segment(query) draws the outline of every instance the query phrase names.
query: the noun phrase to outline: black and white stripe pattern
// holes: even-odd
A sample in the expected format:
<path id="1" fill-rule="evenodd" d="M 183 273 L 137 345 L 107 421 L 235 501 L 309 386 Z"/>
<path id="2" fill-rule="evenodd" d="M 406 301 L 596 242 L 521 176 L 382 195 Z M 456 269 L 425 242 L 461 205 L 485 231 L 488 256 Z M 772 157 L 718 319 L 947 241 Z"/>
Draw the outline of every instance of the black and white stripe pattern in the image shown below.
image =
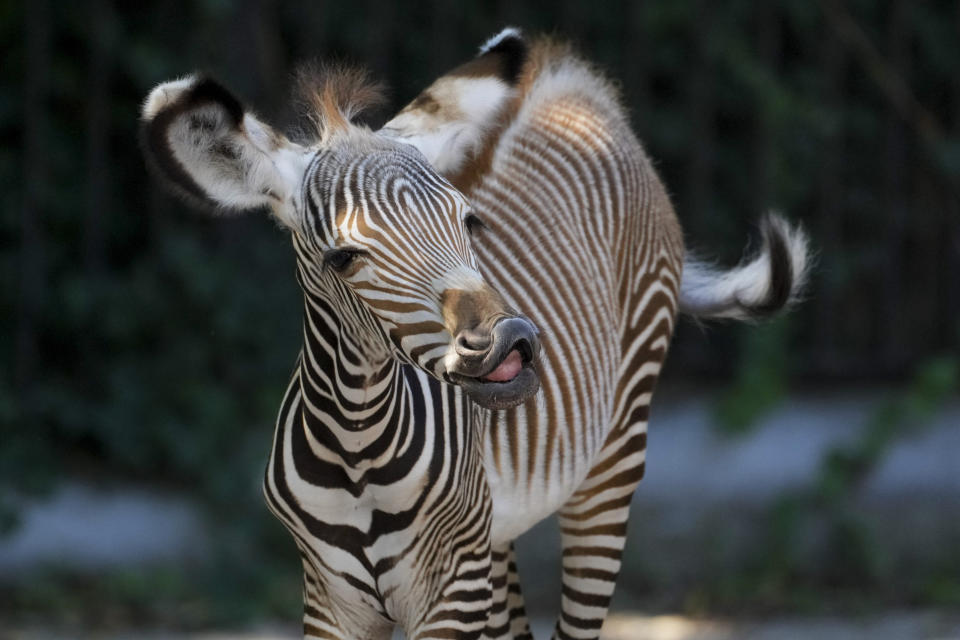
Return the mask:
<path id="1" fill-rule="evenodd" d="M 677 309 L 706 317 L 753 317 L 778 310 L 793 299 L 802 284 L 806 252 L 804 235 L 777 218 L 765 225 L 765 246 L 754 260 L 728 274 L 685 259 L 682 236 L 666 192 L 631 129 L 613 88 L 591 67 L 563 45 L 542 40 L 527 49 L 516 30 L 507 30 L 487 44 L 480 57 L 438 80 L 385 127 L 383 132 L 416 145 L 428 155 L 437 144 L 421 145 L 424 134 L 455 128 L 456 121 L 468 117 L 461 104 L 471 93 L 462 86 L 470 80 L 495 78 L 509 87 L 490 94 L 501 106 L 487 106 L 489 139 L 447 175 L 466 194 L 487 228 L 474 240 L 483 275 L 509 302 L 528 314 L 543 334 L 542 393 L 536 402 L 486 416 L 485 464 L 493 500 L 492 544 L 504 545 L 551 512 L 559 515 L 563 539 L 563 601 L 556 629 L 557 638 L 597 638 L 619 570 L 631 496 L 644 471 L 647 420 L 653 388 L 667 351 Z M 516 66 L 483 58 L 524 55 L 523 71 L 512 76 L 504 70 Z M 455 122 L 437 125 L 445 117 Z"/>
<path id="2" fill-rule="evenodd" d="M 264 487 L 269 506 L 295 536 L 303 554 L 307 578 L 305 631 L 308 637 L 331 638 L 374 637 L 397 622 L 413 637 L 476 637 L 485 626 L 490 605 L 490 499 L 481 464 L 477 410 L 458 388 L 442 382 L 442 364 L 450 339 L 439 312 L 436 292 L 459 280 L 467 284 L 479 282 L 463 225 L 463 198 L 413 154 L 390 148 L 362 155 L 327 150 L 316 154 L 303 185 L 304 230 L 294 234 L 299 278 L 305 292 L 304 343 L 300 363 L 285 399 Z M 322 263 L 325 250 L 342 246 L 364 247 L 356 264 L 339 273 Z"/>
<path id="3" fill-rule="evenodd" d="M 685 248 L 672 206 L 608 82 L 564 46 L 545 41 L 529 46 L 516 30 L 508 30 L 485 43 L 479 56 L 439 79 L 377 133 L 351 124 L 348 116 L 367 93 L 354 74 L 327 81 L 314 93 L 318 139 L 300 145 L 269 129 L 215 82 L 193 77 L 158 86 L 144 105 L 144 147 L 158 172 L 194 201 L 239 210 L 267 206 L 292 235 L 304 300 L 303 347 L 282 405 L 263 487 L 269 507 L 293 534 L 304 564 L 304 629 L 306 638 L 387 638 L 396 624 L 411 638 L 530 638 L 511 542 L 545 516 L 558 512 L 563 536 L 563 597 L 556 638 L 598 638 L 619 570 L 631 495 L 643 475 L 649 404 L 678 311 L 740 318 L 770 313 L 796 297 L 806 253 L 803 235 L 776 220 L 766 225 L 765 247 L 754 261 L 726 274 L 697 264 L 684 274 Z"/>

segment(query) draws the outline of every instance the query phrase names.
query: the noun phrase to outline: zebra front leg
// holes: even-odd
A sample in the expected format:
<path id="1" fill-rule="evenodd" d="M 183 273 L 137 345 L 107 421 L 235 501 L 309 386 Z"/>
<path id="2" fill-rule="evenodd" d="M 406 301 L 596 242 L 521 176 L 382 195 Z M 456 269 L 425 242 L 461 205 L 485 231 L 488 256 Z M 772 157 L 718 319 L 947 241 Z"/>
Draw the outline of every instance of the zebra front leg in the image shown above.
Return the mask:
<path id="1" fill-rule="evenodd" d="M 303 578 L 304 611 L 303 624 L 304 640 L 324 640 L 346 638 L 344 631 L 340 626 L 333 611 L 326 606 L 329 600 L 322 585 L 311 572 L 305 570 Z"/>
<path id="2" fill-rule="evenodd" d="M 305 640 L 354 640 L 360 638 L 364 640 L 388 640 L 391 636 L 394 624 L 383 616 L 376 613 L 368 607 L 356 602 L 347 602 L 333 598 L 316 567 L 313 563 L 316 558 L 301 548 L 303 567 L 303 594 L 304 606 L 303 627 Z"/>
<path id="3" fill-rule="evenodd" d="M 598 638 L 607 612 L 621 565 L 631 498 L 644 472 L 646 423 L 634 425 L 609 439 L 599 460 L 579 489 L 557 514 L 562 538 L 562 589 L 561 610 L 553 637 L 558 640 L 594 640 Z"/>
<path id="4" fill-rule="evenodd" d="M 488 542 L 480 549 L 460 555 L 455 559 L 456 571 L 454 576 L 446 582 L 438 598 L 429 608 L 415 627 L 407 633 L 412 640 L 481 640 L 487 626 L 493 601 L 493 591 L 491 585 L 491 550 Z"/>
<path id="5" fill-rule="evenodd" d="M 515 557 L 514 546 L 512 542 L 509 547 L 507 582 L 507 602 L 511 625 L 511 637 L 515 640 L 533 640 L 525 608 Z"/>
<path id="6" fill-rule="evenodd" d="M 486 630 L 483 636 L 485 640 L 532 640 L 519 581 L 513 544 L 509 543 L 493 549 L 491 555 L 492 562 L 491 571 L 492 603 Z"/>

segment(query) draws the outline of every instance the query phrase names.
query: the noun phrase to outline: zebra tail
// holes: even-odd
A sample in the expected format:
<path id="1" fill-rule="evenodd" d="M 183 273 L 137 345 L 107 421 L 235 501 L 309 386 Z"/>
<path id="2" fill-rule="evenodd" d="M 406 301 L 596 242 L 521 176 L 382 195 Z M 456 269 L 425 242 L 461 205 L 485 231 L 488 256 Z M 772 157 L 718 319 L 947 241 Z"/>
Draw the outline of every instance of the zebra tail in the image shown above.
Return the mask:
<path id="1" fill-rule="evenodd" d="M 704 319 L 731 319 L 745 321 L 757 321 L 771 316 L 798 301 L 806 283 L 811 260 L 807 236 L 800 226 L 792 226 L 779 215 L 769 214 L 761 220 L 762 245 L 759 252 L 732 269 L 722 270 L 710 263 L 698 259 L 688 251 L 684 261 L 679 306 L 680 312 Z"/>

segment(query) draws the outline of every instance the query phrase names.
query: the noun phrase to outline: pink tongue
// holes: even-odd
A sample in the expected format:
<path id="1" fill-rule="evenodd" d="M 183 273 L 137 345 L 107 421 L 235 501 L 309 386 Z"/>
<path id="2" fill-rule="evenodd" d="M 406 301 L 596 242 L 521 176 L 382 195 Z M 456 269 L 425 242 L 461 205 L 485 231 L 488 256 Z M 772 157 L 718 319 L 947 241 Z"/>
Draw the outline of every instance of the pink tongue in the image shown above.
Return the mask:
<path id="1" fill-rule="evenodd" d="M 497 382 L 506 382 L 515 378 L 520 372 L 522 368 L 522 358 L 517 350 L 513 350 L 496 369 L 482 379 L 486 381 Z"/>

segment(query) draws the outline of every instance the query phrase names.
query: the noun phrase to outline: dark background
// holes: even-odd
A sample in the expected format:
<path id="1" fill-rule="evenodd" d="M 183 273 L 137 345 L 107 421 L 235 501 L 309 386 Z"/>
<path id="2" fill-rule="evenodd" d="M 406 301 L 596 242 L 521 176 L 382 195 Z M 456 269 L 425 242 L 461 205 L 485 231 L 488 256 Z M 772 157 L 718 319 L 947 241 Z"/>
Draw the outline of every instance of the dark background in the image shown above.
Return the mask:
<path id="1" fill-rule="evenodd" d="M 960 2 L 779 0 L 775 1 L 449 2 L 222 0 L 124 3 L 27 1 L 0 3 L 0 337 L 0 520 L 7 531 L 16 529 L 19 498 L 42 495 L 70 477 L 98 483 L 142 483 L 191 493 L 216 520 L 231 522 L 210 558 L 188 570 L 174 567 L 92 577 L 55 569 L 0 590 L 6 613 L 115 609 L 120 619 L 147 617 L 196 624 L 298 614 L 297 556 L 287 535 L 261 505 L 259 482 L 280 398 L 300 344 L 300 303 L 288 240 L 264 215 L 217 219 L 192 212 L 160 191 L 146 173 L 136 140 L 140 102 L 155 84 L 198 69 L 220 78 L 270 123 L 295 125 L 288 95 L 296 62 L 337 57 L 367 66 L 391 88 L 391 103 L 372 123 L 376 125 L 506 24 L 567 37 L 617 81 L 638 134 L 671 193 L 690 245 L 728 265 L 738 261 L 761 213 L 775 208 L 810 231 L 817 262 L 805 303 L 785 319 L 757 328 L 681 324 L 665 373 L 664 388 L 718 391 L 717 428 L 741 432 L 792 389 L 883 388 L 929 404 L 955 394 L 960 332 Z M 880 455 L 870 447 L 837 464 L 842 481 L 852 483 Z"/>

